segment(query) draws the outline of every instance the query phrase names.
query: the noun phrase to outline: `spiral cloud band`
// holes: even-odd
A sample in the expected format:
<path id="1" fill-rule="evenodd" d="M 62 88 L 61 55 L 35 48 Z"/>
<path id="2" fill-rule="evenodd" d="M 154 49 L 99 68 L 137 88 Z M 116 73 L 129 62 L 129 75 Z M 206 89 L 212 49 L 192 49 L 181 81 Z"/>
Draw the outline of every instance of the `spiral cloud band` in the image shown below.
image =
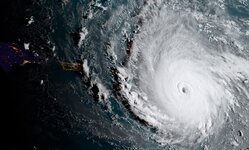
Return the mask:
<path id="1" fill-rule="evenodd" d="M 246 95 L 247 91 L 243 86 L 243 81 L 245 81 L 249 74 L 248 67 L 249 62 L 242 56 L 232 52 L 237 46 L 227 44 L 229 40 L 228 33 L 223 32 L 223 38 L 216 37 L 216 40 L 210 39 L 209 32 L 199 31 L 201 22 L 211 18 L 199 17 L 196 13 L 179 10 L 171 10 L 162 7 L 153 12 L 149 8 L 140 15 L 146 18 L 139 33 L 135 36 L 129 66 L 125 69 L 129 80 L 123 83 L 123 94 L 126 96 L 130 106 L 135 114 L 146 121 L 151 125 L 157 128 L 157 133 L 154 138 L 161 143 L 180 143 L 183 145 L 192 145 L 200 142 L 207 137 L 218 132 L 222 127 L 234 106 L 239 104 L 239 99 L 235 96 L 236 94 L 234 89 L 238 88 Z M 230 31 L 224 24 L 225 19 L 216 20 L 219 23 L 216 28 L 224 28 Z"/>

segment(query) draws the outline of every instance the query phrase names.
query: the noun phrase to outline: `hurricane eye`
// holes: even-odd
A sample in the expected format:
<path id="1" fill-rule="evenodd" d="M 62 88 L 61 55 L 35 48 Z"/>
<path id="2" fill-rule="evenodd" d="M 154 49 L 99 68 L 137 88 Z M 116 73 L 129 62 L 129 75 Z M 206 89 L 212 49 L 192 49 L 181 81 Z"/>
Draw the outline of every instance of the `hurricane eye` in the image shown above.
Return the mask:
<path id="1" fill-rule="evenodd" d="M 190 93 L 190 90 L 187 84 L 183 82 L 179 82 L 181 83 L 178 83 L 177 88 L 178 88 L 178 92 L 181 94 L 186 95 Z"/>
<path id="2" fill-rule="evenodd" d="M 182 93 L 186 94 L 188 90 L 186 87 L 183 87 L 182 89 Z"/>

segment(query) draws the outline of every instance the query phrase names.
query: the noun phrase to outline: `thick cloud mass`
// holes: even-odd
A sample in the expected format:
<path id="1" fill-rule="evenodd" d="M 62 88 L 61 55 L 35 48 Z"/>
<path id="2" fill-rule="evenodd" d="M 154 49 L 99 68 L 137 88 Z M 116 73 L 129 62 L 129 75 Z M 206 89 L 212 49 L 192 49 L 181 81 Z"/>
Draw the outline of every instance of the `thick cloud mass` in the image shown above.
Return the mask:
<path id="1" fill-rule="evenodd" d="M 145 18 L 144 23 L 139 33 L 135 36 L 131 59 L 129 65 L 126 69 L 130 77 L 129 83 L 130 87 L 129 90 L 125 89 L 124 92 L 135 114 L 146 121 L 151 125 L 157 128 L 158 131 L 154 138 L 161 143 L 176 143 L 184 145 L 193 145 L 202 141 L 210 135 L 217 134 L 224 124 L 234 106 L 237 105 L 240 98 L 236 97 L 235 88 L 240 88 L 245 94 L 248 91 L 242 86 L 242 81 L 248 77 L 249 73 L 247 67 L 249 63 L 243 56 L 239 56 L 231 51 L 237 46 L 228 45 L 230 38 L 228 35 L 229 28 L 225 25 L 226 17 L 215 20 L 212 20 L 206 16 L 201 17 L 195 12 L 190 12 L 182 10 L 171 10 L 167 7 L 155 8 L 152 9 L 148 7 L 141 15 Z M 209 32 L 202 32 L 200 29 L 203 20 L 216 22 L 212 25 L 216 25 L 215 29 L 219 31 L 223 30 L 215 40 L 210 39 Z"/>

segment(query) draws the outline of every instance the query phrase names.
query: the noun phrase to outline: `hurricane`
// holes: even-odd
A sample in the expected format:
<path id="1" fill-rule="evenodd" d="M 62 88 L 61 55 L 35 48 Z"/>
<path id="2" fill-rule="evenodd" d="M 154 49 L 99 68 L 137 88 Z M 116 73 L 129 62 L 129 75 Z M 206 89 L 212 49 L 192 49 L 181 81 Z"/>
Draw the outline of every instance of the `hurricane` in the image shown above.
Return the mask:
<path id="1" fill-rule="evenodd" d="M 2 136 L 1 149 L 10 149 L 80 150 L 85 149 L 100 150 L 249 150 L 249 0 L 54 0 L 14 0 L 9 3 L 2 1 L 1 5 L 0 60 L 0 82 L 3 107 L 1 120 L 3 129 Z"/>
<path id="2" fill-rule="evenodd" d="M 245 26 L 233 20 L 226 12 L 224 1 L 213 1 L 205 2 L 205 6 L 199 5 L 197 1 L 192 2 L 182 1 L 157 1 L 147 1 L 139 15 L 140 22 L 140 27 L 132 39 L 132 43 L 130 47 L 130 53 L 126 65 L 122 67 L 118 67 L 120 77 L 122 82 L 120 84 L 121 88 L 120 92 L 130 107 L 129 108 L 133 114 L 150 126 L 155 128 L 155 133 L 150 137 L 163 145 L 180 145 L 183 147 L 193 148 L 201 144 L 212 140 L 212 137 L 217 137 L 224 129 L 227 124 L 235 124 L 230 113 L 238 113 L 248 108 L 244 104 L 248 103 L 248 82 L 249 70 L 247 35 Z"/>

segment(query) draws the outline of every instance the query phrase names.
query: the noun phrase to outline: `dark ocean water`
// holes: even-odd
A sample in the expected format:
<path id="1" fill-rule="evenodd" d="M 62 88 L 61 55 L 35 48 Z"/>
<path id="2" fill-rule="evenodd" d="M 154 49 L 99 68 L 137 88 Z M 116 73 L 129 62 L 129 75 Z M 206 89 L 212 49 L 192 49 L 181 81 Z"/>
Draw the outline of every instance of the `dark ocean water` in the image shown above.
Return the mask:
<path id="1" fill-rule="evenodd" d="M 180 145 L 162 145 L 153 138 L 153 134 L 156 130 L 134 115 L 120 98 L 118 91 L 118 78 L 115 73 L 117 66 L 126 66 L 130 51 L 129 47 L 133 38 L 139 27 L 139 15 L 147 1 L 111 0 L 58 0 L 54 1 L 44 0 L 33 1 L 29 0 L 14 0 L 8 3 L 0 2 L 1 27 L 0 32 L 0 42 L 11 42 L 19 44 L 30 43 L 30 49 L 47 60 L 45 64 L 30 64 L 22 66 L 17 65 L 9 72 L 1 71 L 1 99 L 2 103 L 1 107 L 2 125 L 1 129 L 4 134 L 0 134 L 4 140 L 0 145 L 3 149 L 14 150 L 42 149 L 47 150 L 65 150 L 102 149 L 106 150 L 115 149 L 147 149 L 151 150 L 164 149 L 181 149 Z M 249 2 L 245 0 L 238 1 L 234 0 L 218 1 L 223 4 L 228 15 L 236 22 L 249 21 Z M 86 71 L 83 75 L 77 72 L 64 71 L 59 62 L 78 62 L 86 61 L 89 68 L 89 76 Z M 175 2 L 187 8 L 195 7 L 201 11 L 212 14 L 212 10 L 205 6 L 206 1 L 179 0 Z M 244 31 L 249 30 L 248 25 L 241 25 Z M 241 149 L 249 148 L 245 142 Z M 199 145 L 197 149 L 204 149 L 205 145 Z M 81 34 L 87 35 L 80 41 Z M 32 17 L 35 21 L 29 24 Z M 236 147 L 230 149 L 240 149 Z"/>

